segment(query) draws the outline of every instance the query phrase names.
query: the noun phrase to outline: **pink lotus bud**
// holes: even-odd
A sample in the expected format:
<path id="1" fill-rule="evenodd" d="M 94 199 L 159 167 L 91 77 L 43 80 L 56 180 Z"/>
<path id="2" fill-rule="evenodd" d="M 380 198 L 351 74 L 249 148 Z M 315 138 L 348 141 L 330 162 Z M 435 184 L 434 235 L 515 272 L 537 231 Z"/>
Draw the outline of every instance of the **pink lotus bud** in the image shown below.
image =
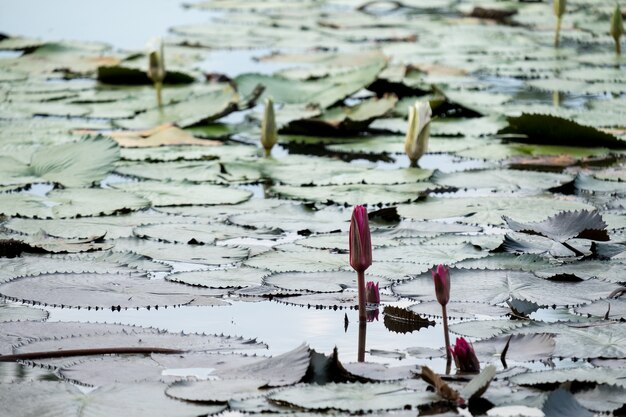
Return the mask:
<path id="1" fill-rule="evenodd" d="M 467 372 L 476 373 L 480 372 L 480 364 L 476 356 L 473 347 L 463 338 L 461 337 L 456 339 L 456 342 L 453 348 L 449 348 L 454 359 L 457 369 L 462 372 Z"/>
<path id="2" fill-rule="evenodd" d="M 431 271 L 435 286 L 435 290 L 437 299 L 440 304 L 444 306 L 448 303 L 450 295 L 450 278 L 449 269 L 444 266 L 445 265 L 439 264 L 436 269 Z"/>
<path id="3" fill-rule="evenodd" d="M 373 280 L 366 283 L 366 302 L 372 304 L 380 304 L 379 283 L 374 284 Z"/>
<path id="4" fill-rule="evenodd" d="M 372 255 L 371 240 L 368 219 L 367 211 L 364 206 L 358 205 L 354 207 L 351 221 L 349 239 L 350 265 L 358 272 L 364 272 L 372 263 Z"/>

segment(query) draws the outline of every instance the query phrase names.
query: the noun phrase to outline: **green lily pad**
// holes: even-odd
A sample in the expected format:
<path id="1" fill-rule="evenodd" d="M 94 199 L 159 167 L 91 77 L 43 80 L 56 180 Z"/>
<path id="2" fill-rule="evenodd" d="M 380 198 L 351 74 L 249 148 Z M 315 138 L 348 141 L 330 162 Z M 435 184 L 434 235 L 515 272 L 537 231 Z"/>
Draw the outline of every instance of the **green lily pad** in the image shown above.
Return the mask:
<path id="1" fill-rule="evenodd" d="M 261 254 L 244 261 L 244 265 L 256 268 L 266 269 L 275 272 L 312 272 L 333 271 L 349 265 L 348 255 L 342 255 L 331 253 L 327 251 L 315 250 L 289 251 L 273 250 Z"/>
<path id="2" fill-rule="evenodd" d="M 310 410 L 320 410 L 333 409 L 354 412 L 368 412 L 372 411 L 402 409 L 409 405 L 415 407 L 437 401 L 438 397 L 434 394 L 423 391 L 416 391 L 408 389 L 397 383 L 388 383 L 370 384 L 354 383 L 334 384 L 323 385 L 305 385 L 289 388 L 271 395 L 269 398 L 273 400 L 287 403 Z"/>
<path id="3" fill-rule="evenodd" d="M 113 185 L 115 188 L 135 194 L 147 199 L 155 206 L 199 205 L 228 204 L 237 204 L 248 200 L 252 195 L 249 191 L 208 184 L 197 184 L 186 182 L 169 182 L 165 183 L 153 181 L 143 181 L 141 182 L 121 183 Z"/>
<path id="4" fill-rule="evenodd" d="M 288 290 L 297 291 L 322 292 L 339 292 L 348 289 L 358 289 L 357 276 L 356 272 L 350 271 L 333 271 L 329 272 L 317 272 L 305 273 L 291 272 L 275 274 L 264 279 L 265 283 Z M 383 279 L 377 279 L 381 288 L 390 285 L 390 281 Z"/>
<path id="5" fill-rule="evenodd" d="M 184 417 L 192 417 L 216 414 L 226 409 L 225 405 L 196 405 L 175 400 L 165 395 L 163 384 L 151 383 L 111 385 L 99 388 L 88 393 L 83 393 L 74 385 L 63 382 L 34 381 L 29 383 L 11 384 L 2 384 L 0 391 L 0 398 L 7 408 L 5 410 L 10 416 L 23 417 L 34 415 L 45 415 L 51 417 L 68 417 L 79 416 L 102 417 L 117 413 L 120 408 L 137 417 L 163 417 L 175 414 Z M 146 401 L 137 402 L 137 398 L 141 398 Z"/>
<path id="6" fill-rule="evenodd" d="M 71 218 L 79 216 L 92 216 L 112 214 L 127 211 L 138 210 L 149 206 L 149 202 L 143 198 L 126 192 L 110 189 L 94 188 L 90 189 L 66 189 L 54 190 L 47 194 L 45 198 L 25 193 L 6 193 L 0 194 L 0 214 L 12 216 L 18 215 L 23 217 L 36 218 Z"/>
<path id="7" fill-rule="evenodd" d="M 101 180 L 112 170 L 112 166 L 119 158 L 119 148 L 115 142 L 109 139 L 87 137 L 78 142 L 52 146 L 41 147 L 32 154 L 30 164 L 25 165 L 9 157 L 2 158 L 0 176 L 2 185 L 24 185 L 37 182 L 49 182 L 58 183 L 68 187 L 85 187 Z"/>
<path id="8" fill-rule="evenodd" d="M 111 309 L 186 305 L 192 302 L 196 305 L 225 305 L 225 302 L 214 297 L 222 294 L 192 287 L 188 287 L 164 281 L 152 280 L 141 277 L 129 277 L 116 274 L 45 274 L 35 277 L 27 277 L 14 280 L 0 286 L 0 291 L 5 297 L 15 300 L 23 300 L 32 304 L 36 303 L 57 306 Z"/>
<path id="9" fill-rule="evenodd" d="M 45 321 L 50 314 L 45 310 L 21 305 L 2 303 L 0 303 L 0 322 L 30 321 Z"/>
<path id="10" fill-rule="evenodd" d="M 255 268 L 241 267 L 236 268 L 224 269 L 216 269 L 205 271 L 200 271 L 180 272 L 168 275 L 166 280 L 191 285 L 212 288 L 242 288 L 251 286 L 262 285 L 264 278 L 271 274 L 269 271 Z"/>
<path id="11" fill-rule="evenodd" d="M 615 285 L 596 280 L 591 280 L 579 282 L 553 282 L 539 278 L 529 272 L 503 271 L 451 270 L 451 287 L 450 298 L 454 300 L 473 302 L 481 302 L 495 305 L 511 299 L 523 300 L 535 303 L 541 306 L 571 306 L 585 304 L 606 297 L 615 289 Z M 418 300 L 436 300 L 433 280 L 430 274 L 425 274 L 413 279 L 393 286 L 394 294 Z M 560 295 L 555 298 L 554 294 Z"/>
<path id="12" fill-rule="evenodd" d="M 509 126 L 498 133 L 504 134 L 512 134 L 525 135 L 522 137 L 514 139 L 523 143 L 529 143 L 571 146 L 594 147 L 604 147 L 612 149 L 622 149 L 626 148 L 626 141 L 623 141 L 612 135 L 588 126 L 584 126 L 570 120 L 555 116 L 540 114 L 525 114 L 518 117 L 508 117 Z"/>
<path id="13" fill-rule="evenodd" d="M 296 199 L 310 202 L 333 203 L 349 206 L 359 204 L 376 205 L 380 204 L 387 205 L 400 203 L 404 203 L 416 200 L 430 190 L 434 190 L 438 187 L 432 183 L 424 182 L 411 184 L 389 185 L 363 184 L 341 185 L 336 186 L 302 187 L 283 185 L 272 186 L 270 190 L 277 195 L 285 198 Z"/>
<path id="14" fill-rule="evenodd" d="M 504 224 L 502 216 L 508 216 L 520 221 L 537 221 L 564 210 L 593 210 L 593 206 L 574 200 L 543 197 L 527 197 L 523 198 L 507 197 L 489 197 L 429 198 L 421 202 L 398 206 L 398 213 L 402 216 L 417 220 L 445 219 L 455 217 L 460 217 L 460 222 L 472 224 L 487 224 L 500 225 Z"/>
<path id="15" fill-rule="evenodd" d="M 128 129 L 145 129 L 152 128 L 167 123 L 174 123 L 180 127 L 188 127 L 202 122 L 214 120 L 235 110 L 239 97 L 236 91 L 229 85 L 216 85 L 213 90 L 203 95 L 199 95 L 177 103 L 165 105 L 160 109 L 151 109 L 139 114 L 130 120 L 117 120 L 116 124 L 121 127 Z"/>

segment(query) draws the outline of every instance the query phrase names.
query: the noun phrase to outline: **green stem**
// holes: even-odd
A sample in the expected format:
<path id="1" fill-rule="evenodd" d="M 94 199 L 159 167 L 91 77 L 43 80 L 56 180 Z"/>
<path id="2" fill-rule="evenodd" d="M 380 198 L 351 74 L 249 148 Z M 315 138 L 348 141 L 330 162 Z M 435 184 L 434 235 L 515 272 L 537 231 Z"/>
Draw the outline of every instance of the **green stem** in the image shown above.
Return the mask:
<path id="1" fill-rule="evenodd" d="M 10 355 L 0 355 L 0 362 L 12 362 L 20 360 L 29 360 L 55 358 L 78 356 L 87 356 L 111 354 L 150 354 L 154 353 L 173 354 L 183 353 L 185 351 L 178 349 L 173 349 L 153 347 L 121 347 L 117 348 L 105 348 L 83 349 L 76 349 L 49 351 L 21 353 Z"/>
<path id="2" fill-rule="evenodd" d="M 159 108 L 162 108 L 162 82 L 155 82 L 155 87 L 157 98 L 157 103 Z"/>
<path id="3" fill-rule="evenodd" d="M 615 45 L 616 53 L 617 55 L 621 55 L 621 43 L 619 38 L 618 37 L 615 41 Z"/>
<path id="4" fill-rule="evenodd" d="M 358 281 L 358 294 L 359 316 L 359 322 L 364 324 L 367 320 L 366 315 L 366 307 L 365 300 L 366 296 L 365 291 L 365 284 L 364 271 L 357 271 Z"/>
<path id="5" fill-rule="evenodd" d="M 561 16 L 557 17 L 557 21 L 556 28 L 554 45 L 558 48 L 559 47 L 560 39 L 561 21 Z"/>
<path id="6" fill-rule="evenodd" d="M 265 157 L 270 157 L 271 153 L 271 148 L 264 148 L 264 153 Z"/>

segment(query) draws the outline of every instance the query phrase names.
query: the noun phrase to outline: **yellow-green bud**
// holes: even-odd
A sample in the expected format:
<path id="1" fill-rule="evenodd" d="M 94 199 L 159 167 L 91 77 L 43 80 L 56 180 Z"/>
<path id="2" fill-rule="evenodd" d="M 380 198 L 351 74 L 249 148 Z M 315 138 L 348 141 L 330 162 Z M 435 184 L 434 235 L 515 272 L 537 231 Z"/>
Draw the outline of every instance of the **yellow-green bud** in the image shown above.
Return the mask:
<path id="1" fill-rule="evenodd" d="M 555 16 L 559 18 L 562 17 L 565 12 L 566 8 L 566 0 L 553 0 L 553 8 Z"/>
<path id="2" fill-rule="evenodd" d="M 265 101 L 265 105 L 264 116 L 262 121 L 261 132 L 261 143 L 265 150 L 266 155 L 269 155 L 273 146 L 277 143 L 277 130 L 273 102 L 271 98 L 267 98 Z"/>
<path id="3" fill-rule="evenodd" d="M 149 48 L 148 54 L 149 58 L 149 64 L 147 72 L 148 77 L 155 83 L 162 83 L 164 79 L 166 74 L 164 62 L 164 48 L 161 39 L 155 39 L 150 43 Z"/>
<path id="4" fill-rule="evenodd" d="M 417 101 L 414 105 L 409 107 L 409 116 L 408 125 L 405 142 L 405 151 L 411 162 L 411 166 L 416 166 L 418 161 L 427 150 L 432 112 L 430 105 L 428 101 L 422 102 Z"/>
<path id="5" fill-rule="evenodd" d="M 620 8 L 617 2 L 616 5 L 612 17 L 611 15 L 610 28 L 610 35 L 614 38 L 615 42 L 620 43 L 620 38 L 624 33 L 624 29 L 622 16 Z"/>

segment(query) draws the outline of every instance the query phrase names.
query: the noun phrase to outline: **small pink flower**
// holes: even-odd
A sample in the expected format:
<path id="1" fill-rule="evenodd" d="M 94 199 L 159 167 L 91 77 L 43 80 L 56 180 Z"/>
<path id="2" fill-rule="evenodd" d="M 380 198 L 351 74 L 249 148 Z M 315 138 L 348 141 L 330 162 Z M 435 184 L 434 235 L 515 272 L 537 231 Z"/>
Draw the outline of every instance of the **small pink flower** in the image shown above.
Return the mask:
<path id="1" fill-rule="evenodd" d="M 447 305 L 450 297 L 450 278 L 449 269 L 444 266 L 445 265 L 439 264 L 436 269 L 431 271 L 435 286 L 435 290 L 437 299 L 439 303 L 443 306 Z"/>
<path id="2" fill-rule="evenodd" d="M 457 369 L 462 372 L 476 373 L 480 371 L 480 364 L 476 356 L 473 347 L 463 338 L 461 337 L 456 339 L 456 342 L 453 348 L 449 348 L 454 359 Z"/>
<path id="3" fill-rule="evenodd" d="M 380 304 L 379 284 L 377 281 L 376 285 L 373 281 L 370 281 L 366 283 L 366 302 L 372 304 Z"/>
<path id="4" fill-rule="evenodd" d="M 358 272 L 364 272 L 372 263 L 372 253 L 371 240 L 368 219 L 367 211 L 364 206 L 358 205 L 354 207 L 351 219 L 349 238 L 350 265 Z"/>

